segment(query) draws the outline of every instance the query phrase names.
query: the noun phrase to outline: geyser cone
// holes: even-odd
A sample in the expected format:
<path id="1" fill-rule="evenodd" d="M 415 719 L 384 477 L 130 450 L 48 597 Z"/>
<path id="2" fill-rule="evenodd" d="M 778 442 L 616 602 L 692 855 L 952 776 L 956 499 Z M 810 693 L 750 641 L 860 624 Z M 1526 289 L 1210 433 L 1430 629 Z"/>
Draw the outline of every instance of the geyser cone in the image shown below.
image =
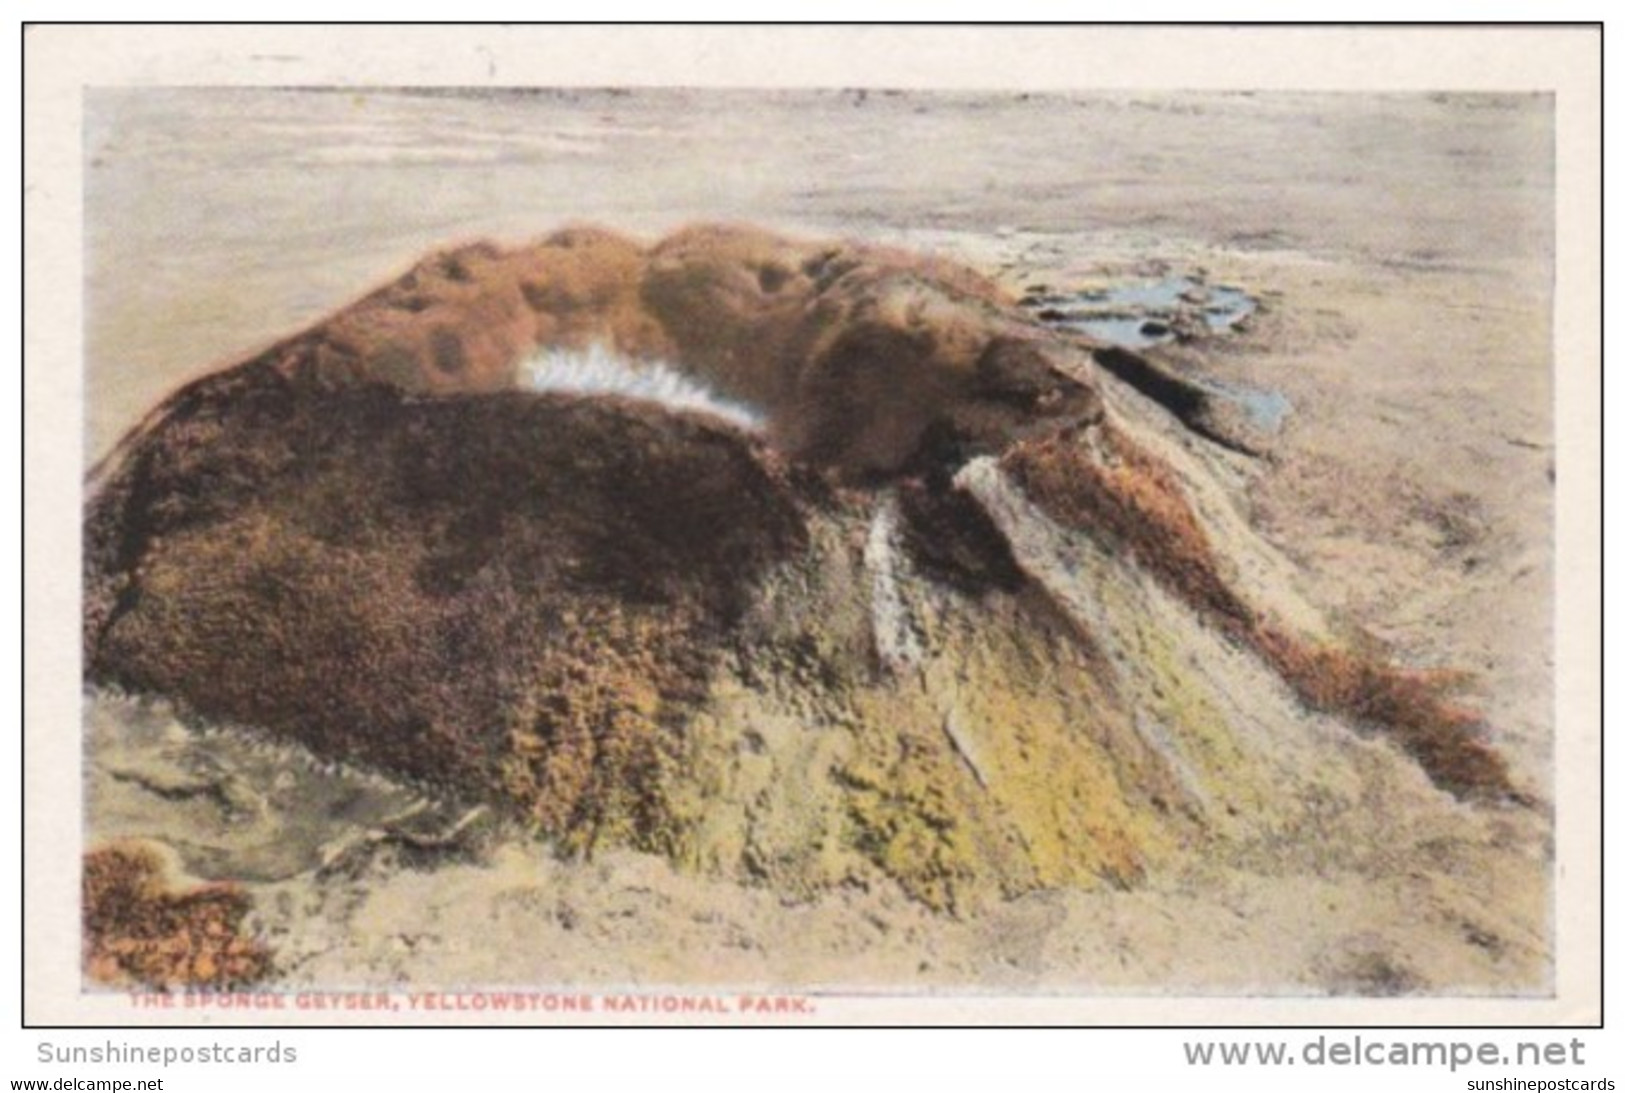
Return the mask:
<path id="1" fill-rule="evenodd" d="M 172 395 L 94 475 L 86 517 L 86 666 L 91 681 L 168 697 L 201 718 L 232 722 L 453 795 L 495 805 L 568 850 L 624 844 L 799 897 L 888 877 L 915 898 L 945 910 L 1054 885 L 1133 884 L 1170 855 L 1292 828 L 1329 800 L 1351 802 L 1383 778 L 1429 794 L 1411 761 L 1354 730 L 1382 728 L 1446 791 L 1476 798 L 1508 793 L 1506 769 L 1427 677 L 1405 675 L 1296 629 L 1296 606 L 1264 601 L 1241 578 L 1247 534 L 1199 463 L 1164 459 L 1143 425 L 1110 415 L 1086 340 L 1044 329 L 973 271 L 895 251 L 789 241 L 748 228 L 701 228 L 648 247 L 603 231 L 575 228 L 513 252 L 482 244 L 440 254 L 315 327 Z M 536 392 L 527 362 L 563 352 L 619 360 L 645 379 L 664 366 L 746 412 L 732 417 L 671 382 Z"/>

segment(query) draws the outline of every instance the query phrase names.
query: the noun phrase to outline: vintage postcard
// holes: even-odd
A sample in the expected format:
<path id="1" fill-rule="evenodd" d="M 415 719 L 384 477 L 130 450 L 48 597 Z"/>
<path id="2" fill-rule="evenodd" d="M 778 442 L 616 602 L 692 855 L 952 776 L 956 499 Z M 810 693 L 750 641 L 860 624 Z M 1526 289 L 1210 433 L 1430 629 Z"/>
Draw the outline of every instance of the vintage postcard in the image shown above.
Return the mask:
<path id="1" fill-rule="evenodd" d="M 1213 28 L 33 28 L 28 37 L 28 397 L 27 1014 L 36 1023 L 456 1024 L 635 1022 L 1593 1023 L 1600 1013 L 1596 469 L 1598 41 L 1588 30 Z"/>

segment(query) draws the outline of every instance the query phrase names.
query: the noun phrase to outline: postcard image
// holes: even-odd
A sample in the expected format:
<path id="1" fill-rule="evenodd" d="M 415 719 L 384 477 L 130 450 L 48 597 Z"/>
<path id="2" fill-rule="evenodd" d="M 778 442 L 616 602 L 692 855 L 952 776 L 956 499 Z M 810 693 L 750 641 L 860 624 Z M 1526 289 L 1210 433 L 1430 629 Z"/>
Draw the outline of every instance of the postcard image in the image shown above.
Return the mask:
<path id="1" fill-rule="evenodd" d="M 635 64 L 660 51 L 651 28 L 440 28 L 443 38 L 364 27 L 258 45 L 223 28 L 38 29 L 36 57 L 80 41 L 111 59 L 56 115 L 62 188 L 38 209 L 71 212 L 83 262 L 29 280 L 67 286 L 60 340 L 29 354 L 30 480 L 70 490 L 48 564 L 27 740 L 30 848 L 30 1018 L 73 1022 L 1014 1021 L 1287 1019 L 1309 1000 L 1344 1020 L 1439 1022 L 1466 998 L 1537 1023 L 1596 1019 L 1596 704 L 1584 592 L 1597 567 L 1584 511 L 1598 365 L 1585 321 L 1587 239 L 1565 243 L 1564 186 L 1586 187 L 1585 104 L 1548 72 L 1484 78 L 1511 31 L 1252 32 L 1283 57 L 1364 41 L 1395 60 L 1361 87 L 1233 79 L 1129 83 L 1068 64 L 1137 31 L 1058 27 L 1022 75 L 897 28 L 666 30 L 725 59 L 778 40 L 807 77 Z M 918 59 L 900 78 L 858 66 L 880 43 Z M 1411 67 L 1429 45 L 1463 65 L 1430 85 Z M 1032 34 L 959 28 L 999 57 Z M 387 59 L 342 72 L 345 41 Z M 1588 37 L 1524 31 L 1559 55 Z"/>

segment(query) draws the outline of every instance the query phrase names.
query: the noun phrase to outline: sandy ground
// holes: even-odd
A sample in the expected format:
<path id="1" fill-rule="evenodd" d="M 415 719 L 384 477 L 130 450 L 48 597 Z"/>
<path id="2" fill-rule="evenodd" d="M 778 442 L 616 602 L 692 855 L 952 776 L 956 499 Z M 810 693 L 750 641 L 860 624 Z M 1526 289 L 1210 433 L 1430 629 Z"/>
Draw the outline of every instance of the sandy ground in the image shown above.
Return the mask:
<path id="1" fill-rule="evenodd" d="M 842 989 L 1141 992 L 1542 994 L 1550 989 L 1549 826 L 1552 744 L 1551 112 L 1544 98 L 1345 95 L 1013 97 L 894 95 L 545 95 L 505 101 L 341 94 L 97 93 L 92 96 L 88 208 L 87 455 L 92 461 L 174 385 L 318 318 L 437 244 L 480 236 L 512 241 L 583 219 L 650 234 L 693 219 L 748 219 L 792 232 L 883 239 L 960 258 L 1019 288 L 1192 270 L 1251 290 L 1264 304 L 1243 332 L 1173 359 L 1208 374 L 1282 392 L 1294 408 L 1265 459 L 1207 457 L 1337 630 L 1366 632 L 1403 663 L 1466 669 L 1465 697 L 1487 712 L 1495 739 L 1543 807 L 1453 811 L 1435 801 L 1422 823 L 1448 817 L 1435 840 L 1417 830 L 1403 846 L 1423 859 L 1393 863 L 1358 817 L 1334 823 L 1343 857 L 1278 846 L 1247 868 L 1187 868 L 1130 892 L 1044 893 L 963 922 L 932 915 L 892 891 L 852 891 L 789 907 L 770 894 L 676 875 L 662 862 L 627 854 L 569 866 L 493 831 L 475 859 L 422 862 L 364 834 L 407 803 L 402 790 L 216 735 L 205 744 L 158 708 L 89 697 L 87 804 L 92 837 L 140 833 L 167 843 L 197 877 L 252 874 L 262 930 L 283 955 L 288 985 L 569 983 L 621 986 L 691 983 Z M 266 765 L 352 801 L 341 823 L 284 817 L 263 785 L 242 801 L 183 790 L 205 762 L 246 777 Z M 1124 412 L 1157 419 L 1132 391 L 1113 389 Z"/>

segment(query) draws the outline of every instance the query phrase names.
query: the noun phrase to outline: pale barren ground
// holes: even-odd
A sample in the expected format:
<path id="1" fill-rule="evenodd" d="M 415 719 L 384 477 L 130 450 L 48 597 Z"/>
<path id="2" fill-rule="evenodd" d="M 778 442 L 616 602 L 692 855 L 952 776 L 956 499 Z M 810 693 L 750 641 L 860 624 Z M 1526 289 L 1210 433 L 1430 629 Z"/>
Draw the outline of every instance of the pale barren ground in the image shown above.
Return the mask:
<path id="1" fill-rule="evenodd" d="M 481 236 L 517 242 L 568 222 L 592 221 L 651 236 L 688 220 L 750 220 L 788 232 L 885 240 L 958 257 L 1018 289 L 1194 269 L 1257 294 L 1264 306 L 1243 331 L 1189 356 L 1206 373 L 1285 393 L 1293 408 L 1267 459 L 1202 453 L 1338 628 L 1366 630 L 1404 664 L 1460 668 L 1516 773 L 1544 802 L 1536 810 L 1452 808 L 1420 778 L 1371 799 L 1384 818 L 1335 817 L 1324 832 L 1219 866 L 1196 863 L 1132 892 L 1044 893 L 956 922 L 878 888 L 785 907 L 772 893 L 675 875 L 663 862 L 627 854 L 571 865 L 510 841 L 482 861 L 419 871 L 342 855 L 406 799 L 380 782 L 332 775 L 229 734 L 201 739 L 155 710 L 94 696 L 89 703 L 87 798 L 90 836 L 145 835 L 174 847 L 192 875 L 247 877 L 290 984 L 715 984 L 972 990 L 1539 993 L 1549 990 L 1552 718 L 1552 104 L 1542 97 L 1314 95 L 975 96 L 971 95 L 591 93 L 500 99 L 228 91 L 94 94 L 87 105 L 87 465 L 176 384 L 321 317 L 439 244 Z M 229 824 L 212 801 L 179 791 L 203 764 L 253 783 L 255 773 L 355 802 L 349 824 L 315 823 L 248 803 Z M 1119 411 L 1155 423 L 1160 412 L 1113 386 Z"/>

